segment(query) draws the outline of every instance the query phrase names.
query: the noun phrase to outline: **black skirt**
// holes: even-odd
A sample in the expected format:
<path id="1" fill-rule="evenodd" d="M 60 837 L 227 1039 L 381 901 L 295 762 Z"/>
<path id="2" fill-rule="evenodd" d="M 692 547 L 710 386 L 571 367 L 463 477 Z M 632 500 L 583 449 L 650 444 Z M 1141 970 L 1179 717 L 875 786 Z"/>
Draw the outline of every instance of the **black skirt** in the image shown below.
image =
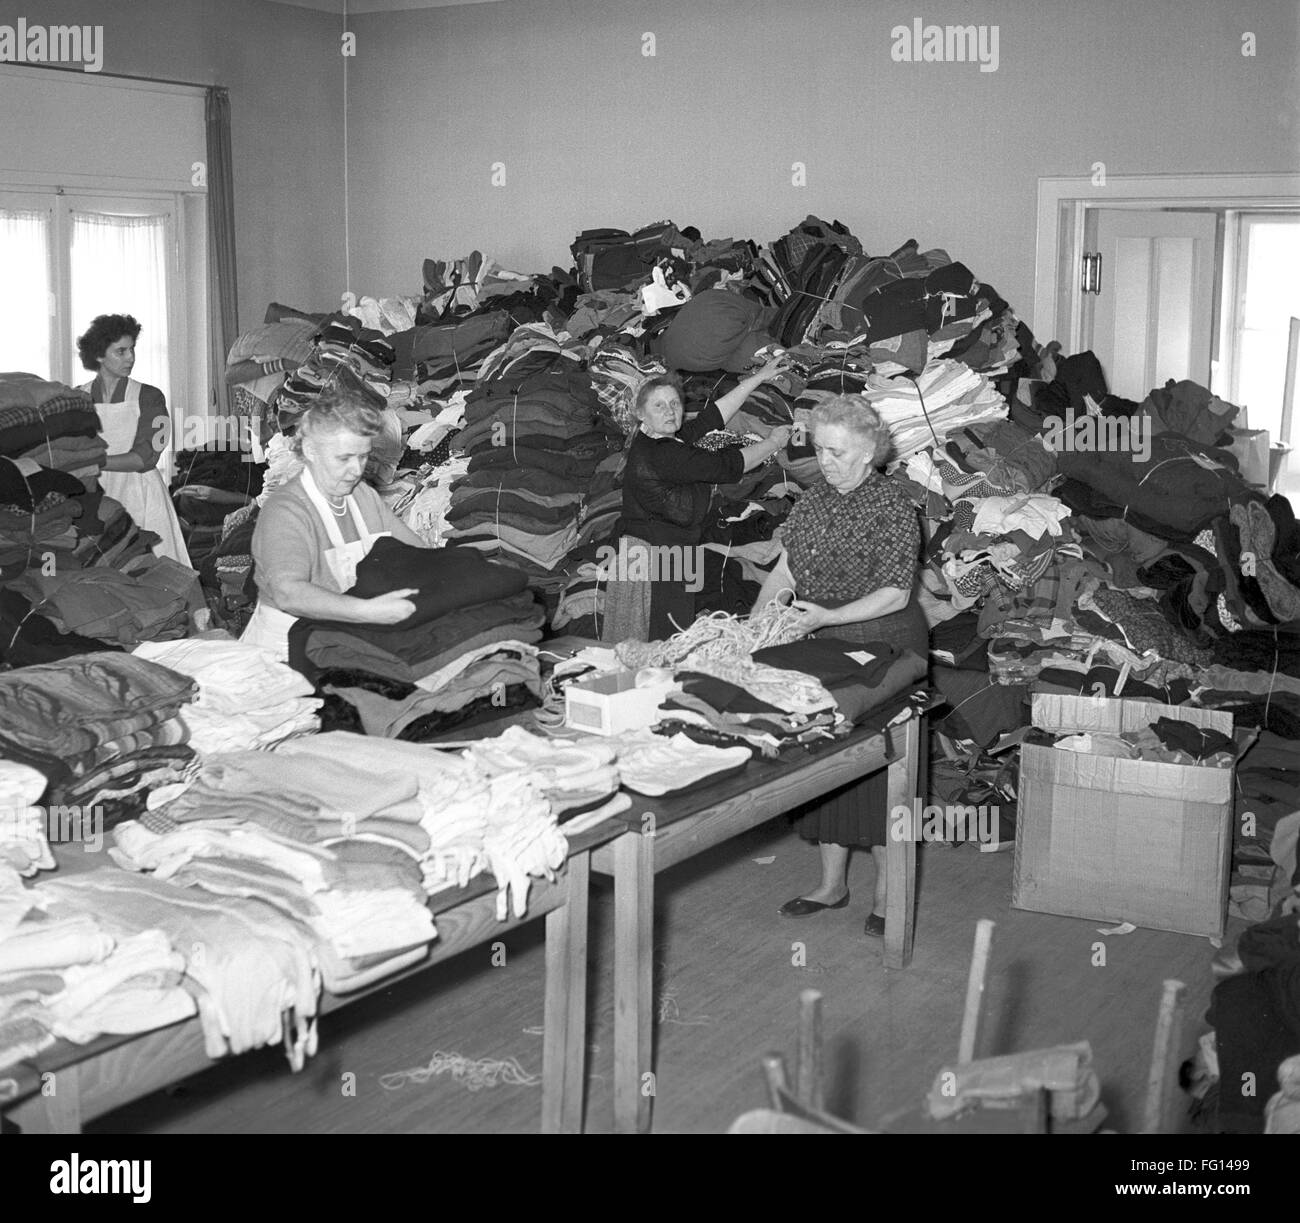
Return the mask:
<path id="1" fill-rule="evenodd" d="M 869 847 L 886 843 L 888 820 L 888 770 L 881 769 L 867 777 L 851 782 L 792 812 L 798 834 L 810 842 L 824 842 L 847 846 Z M 928 657 L 928 628 L 918 604 L 914 599 L 905 609 L 880 619 L 839 626 L 820 631 L 818 635 L 863 643 L 883 641 L 902 649 L 910 649 L 924 659 Z"/>

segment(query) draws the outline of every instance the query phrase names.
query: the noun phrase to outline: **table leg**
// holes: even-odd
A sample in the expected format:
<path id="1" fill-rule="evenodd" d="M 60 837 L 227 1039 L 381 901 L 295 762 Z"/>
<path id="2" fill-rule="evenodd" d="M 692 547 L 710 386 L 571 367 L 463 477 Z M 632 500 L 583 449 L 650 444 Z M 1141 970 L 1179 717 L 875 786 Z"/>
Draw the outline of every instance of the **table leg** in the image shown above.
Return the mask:
<path id="1" fill-rule="evenodd" d="M 921 822 L 913 818 L 911 836 L 900 838 L 888 835 L 886 839 L 886 904 L 885 965 L 892 968 L 906 968 L 912 959 L 915 904 L 916 846 Z M 891 815 L 899 805 L 913 811 L 913 802 L 918 794 L 919 751 L 921 719 L 913 716 L 906 723 L 890 728 L 895 745 L 902 743 L 902 754 L 888 767 L 887 810 Z"/>
<path id="2" fill-rule="evenodd" d="M 544 1025 L 542 1133 L 581 1133 L 583 1126 L 586 1043 L 586 989 L 590 853 L 584 852 L 569 858 L 566 870 L 566 903 L 546 915 L 546 971 Z"/>
<path id="3" fill-rule="evenodd" d="M 650 1126 L 654 1084 L 652 1065 L 654 835 L 629 832 L 614 842 L 615 874 L 615 1008 L 614 1031 L 614 1095 L 615 1131 L 621 1133 L 648 1133 Z"/>

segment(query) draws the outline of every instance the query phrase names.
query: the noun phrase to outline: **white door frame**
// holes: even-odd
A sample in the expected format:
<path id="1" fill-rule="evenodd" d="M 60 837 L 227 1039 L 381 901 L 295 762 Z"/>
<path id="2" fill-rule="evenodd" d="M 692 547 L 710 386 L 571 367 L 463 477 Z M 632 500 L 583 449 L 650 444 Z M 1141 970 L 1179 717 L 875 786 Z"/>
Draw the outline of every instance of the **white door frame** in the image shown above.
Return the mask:
<path id="1" fill-rule="evenodd" d="M 1196 175 L 1106 175 L 1102 187 L 1095 184 L 1091 175 L 1038 178 L 1035 292 L 1032 330 L 1040 344 L 1057 338 L 1066 353 L 1079 352 L 1083 346 L 1083 321 L 1080 264 L 1088 208 L 1150 208 L 1203 205 L 1208 208 L 1235 208 L 1300 207 L 1300 173 L 1273 174 Z"/>

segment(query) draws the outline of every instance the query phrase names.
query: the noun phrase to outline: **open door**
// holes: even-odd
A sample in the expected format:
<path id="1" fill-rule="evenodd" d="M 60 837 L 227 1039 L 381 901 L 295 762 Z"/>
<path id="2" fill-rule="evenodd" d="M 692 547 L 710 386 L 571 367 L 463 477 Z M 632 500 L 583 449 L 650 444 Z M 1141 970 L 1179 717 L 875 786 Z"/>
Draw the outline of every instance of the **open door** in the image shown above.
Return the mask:
<path id="1" fill-rule="evenodd" d="M 1153 387 L 1162 386 L 1167 379 L 1191 379 L 1207 387 L 1210 383 L 1215 272 L 1216 214 L 1211 213 L 1121 209 L 1088 210 L 1095 219 L 1095 241 L 1086 245 L 1101 256 L 1099 290 L 1093 302 L 1091 336 L 1084 347 L 1091 347 L 1104 368 L 1111 393 L 1140 402 Z"/>

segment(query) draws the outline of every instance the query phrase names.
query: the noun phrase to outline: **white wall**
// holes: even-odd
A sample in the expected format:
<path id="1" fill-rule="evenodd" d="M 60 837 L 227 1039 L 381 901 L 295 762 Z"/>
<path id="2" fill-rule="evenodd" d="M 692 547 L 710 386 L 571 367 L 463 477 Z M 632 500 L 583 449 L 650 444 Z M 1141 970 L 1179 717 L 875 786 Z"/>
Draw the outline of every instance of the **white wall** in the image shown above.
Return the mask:
<path id="1" fill-rule="evenodd" d="M 343 76 L 339 40 L 341 18 L 313 10 L 257 0 L 0 0 L 0 24 L 14 25 L 19 16 L 43 25 L 92 24 L 103 26 L 103 72 L 228 87 L 231 98 L 240 323 L 246 326 L 260 321 L 269 301 L 276 299 L 310 309 L 328 309 L 337 303 L 343 277 L 343 200 L 341 164 Z M 37 134 L 69 171 L 76 171 L 88 133 L 38 121 Z M 108 150 L 120 136 L 108 121 L 89 134 Z M 0 155 L 13 137 L 4 135 L 9 116 L 0 116 Z"/>
<path id="2" fill-rule="evenodd" d="M 585 226 L 634 227 L 667 217 L 711 236 L 773 240 L 810 212 L 847 222 L 874 253 L 913 237 L 965 261 L 1032 321 L 1036 177 L 1087 173 L 1100 160 L 1111 174 L 1271 171 L 1300 168 L 1297 91 L 1300 44 L 1294 0 L 947 0 L 919 4 L 866 0 L 509 0 L 505 3 L 353 17 L 359 48 L 349 78 L 353 289 L 375 293 L 416 292 L 424 256 L 455 257 L 477 248 L 522 271 L 569 265 L 568 243 Z M 998 25 L 998 71 L 960 63 L 894 63 L 891 28 L 920 16 L 928 23 Z M 795 160 L 807 166 L 807 187 L 790 185 Z M 1245 29 L 1257 34 L 1257 55 L 1240 54 Z M 505 163 L 506 186 L 491 185 L 492 165 Z M 645 32 L 656 35 L 656 56 L 641 55 Z"/>

